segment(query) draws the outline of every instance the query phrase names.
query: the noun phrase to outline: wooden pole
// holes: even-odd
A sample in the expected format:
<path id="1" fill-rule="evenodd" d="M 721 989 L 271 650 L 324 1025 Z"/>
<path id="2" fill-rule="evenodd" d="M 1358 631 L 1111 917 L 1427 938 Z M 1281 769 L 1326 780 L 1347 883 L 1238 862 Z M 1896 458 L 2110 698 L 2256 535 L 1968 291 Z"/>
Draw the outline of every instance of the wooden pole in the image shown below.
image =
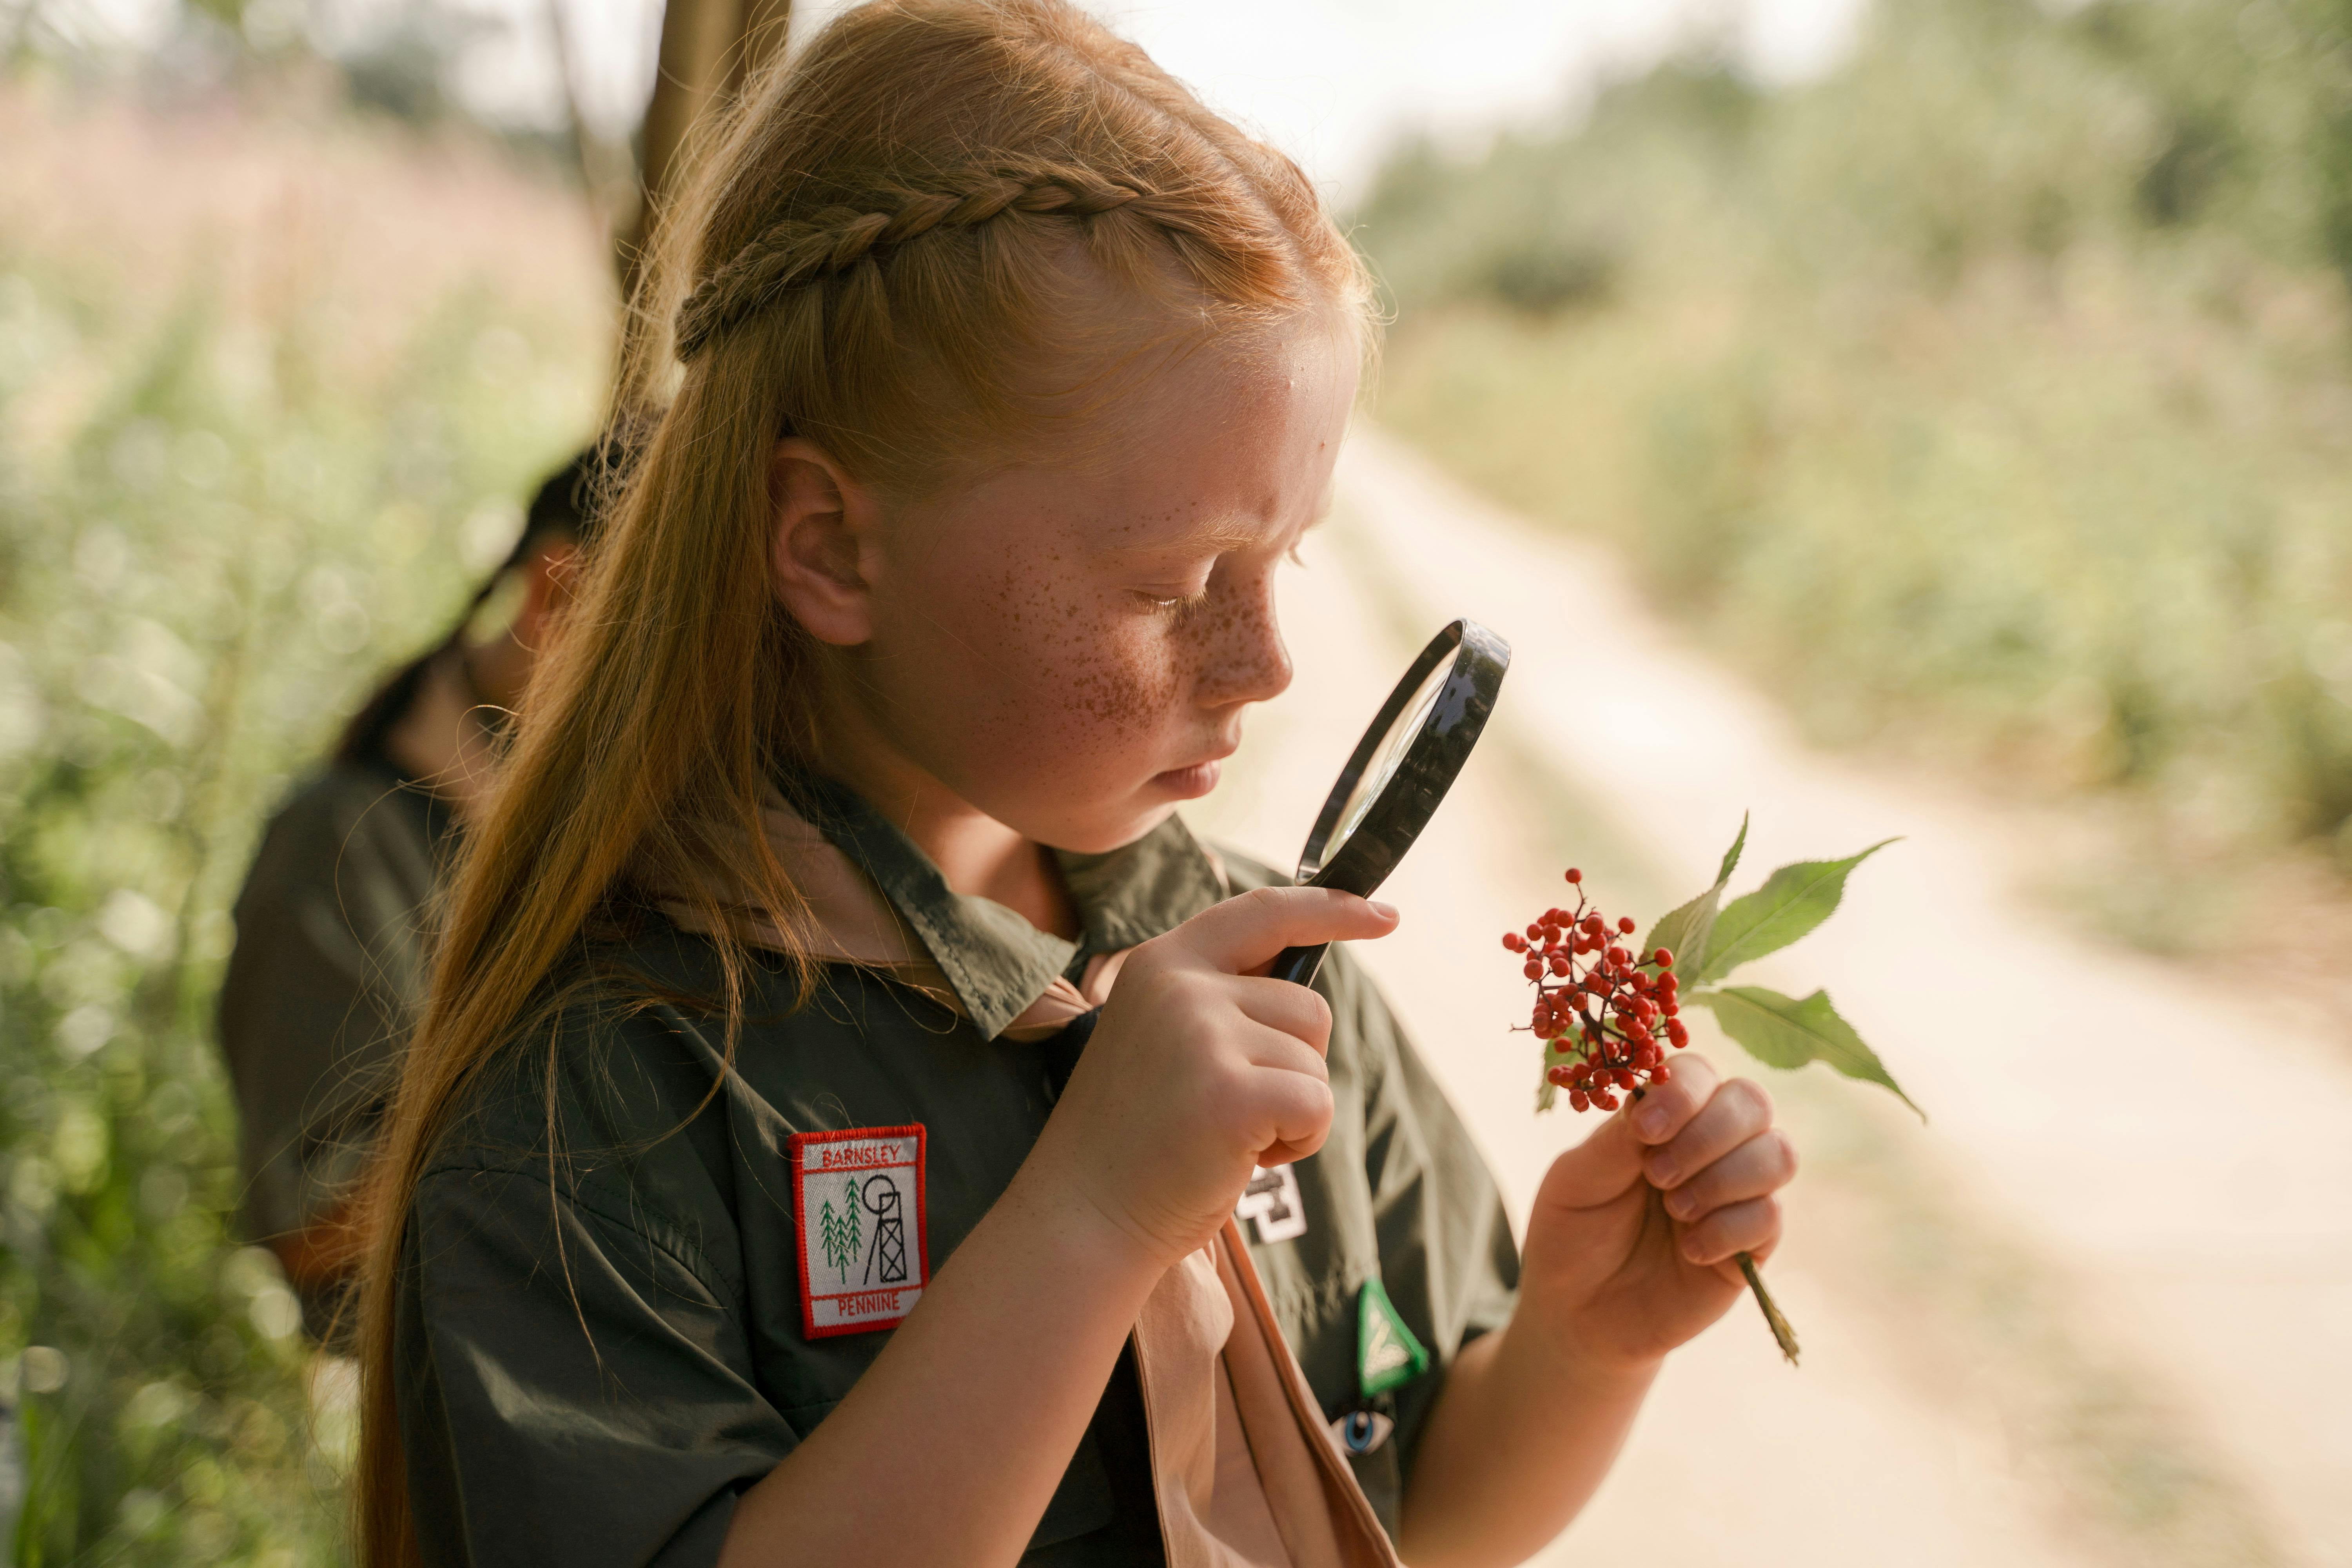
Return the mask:
<path id="1" fill-rule="evenodd" d="M 659 47 L 658 70 L 644 123 L 638 206 L 631 222 L 616 230 L 616 258 L 625 299 L 633 299 L 665 205 L 680 179 L 692 138 L 708 117 L 740 93 L 751 76 L 783 49 L 788 31 L 790 0 L 667 0 Z"/>
<path id="2" fill-rule="evenodd" d="M 752 79 L 782 52 L 788 41 L 791 0 L 744 0 L 740 46 L 734 55 L 730 90 L 740 94 Z"/>
<path id="3" fill-rule="evenodd" d="M 588 200 L 591 216 L 599 233 L 609 238 L 624 222 L 634 222 L 634 209 L 628 205 L 636 195 L 637 172 L 628 148 L 614 146 L 593 132 L 583 110 L 578 86 L 580 64 L 565 0 L 547 0 L 547 14 L 556 56 L 574 163 Z"/>

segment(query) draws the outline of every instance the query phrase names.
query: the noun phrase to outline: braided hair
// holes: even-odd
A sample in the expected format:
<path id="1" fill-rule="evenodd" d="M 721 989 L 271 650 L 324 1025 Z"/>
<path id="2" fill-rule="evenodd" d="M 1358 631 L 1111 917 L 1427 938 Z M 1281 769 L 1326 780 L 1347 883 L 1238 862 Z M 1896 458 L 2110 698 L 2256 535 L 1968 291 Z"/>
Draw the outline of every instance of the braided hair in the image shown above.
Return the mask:
<path id="1" fill-rule="evenodd" d="M 701 374 L 729 382 L 746 359 L 770 377 L 780 429 L 825 438 L 845 463 L 879 481 L 908 467 L 910 449 L 950 447 L 981 435 L 1001 438 L 1036 411 L 1018 405 L 1018 370 L 1052 346 L 1061 279 L 1074 256 L 1160 310 L 1168 321 L 1210 331 L 1327 310 L 1364 321 L 1370 293 L 1362 267 L 1296 163 L 1215 115 L 1137 49 L 1062 0 L 880 0 L 844 14 L 791 69 L 762 80 L 706 154 L 699 181 L 662 226 L 664 247 L 640 311 L 634 392 L 656 407 Z"/>
<path id="2" fill-rule="evenodd" d="M 964 191 L 906 190 L 885 193 L 886 210 L 862 212 L 847 207 L 827 208 L 808 218 L 782 217 L 698 283 L 679 307 L 676 322 L 677 353 L 689 362 L 711 338 L 776 303 L 790 290 L 864 265 L 883 263 L 896 248 L 940 228 L 971 228 L 1011 211 L 1087 218 L 1139 203 L 1146 213 L 1155 205 L 1139 191 L 1102 181 L 1077 168 L 1042 171 L 994 170 Z"/>

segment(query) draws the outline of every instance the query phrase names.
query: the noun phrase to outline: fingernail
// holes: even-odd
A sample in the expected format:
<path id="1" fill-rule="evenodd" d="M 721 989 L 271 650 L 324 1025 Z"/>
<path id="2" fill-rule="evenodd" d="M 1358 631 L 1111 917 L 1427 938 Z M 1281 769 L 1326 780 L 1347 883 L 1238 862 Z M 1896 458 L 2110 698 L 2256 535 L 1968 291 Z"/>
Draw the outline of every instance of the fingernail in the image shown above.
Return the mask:
<path id="1" fill-rule="evenodd" d="M 1678 1189 L 1665 1195 L 1664 1205 L 1670 1215 L 1678 1219 L 1688 1219 L 1697 1205 L 1696 1196 L 1692 1189 Z"/>
<path id="2" fill-rule="evenodd" d="M 1662 1133 L 1667 1126 L 1668 1114 L 1664 1106 L 1654 1105 L 1644 1108 L 1636 1113 L 1635 1123 L 1638 1131 L 1642 1133 L 1654 1136 Z"/>
<path id="3" fill-rule="evenodd" d="M 1386 918 L 1393 919 L 1398 918 L 1398 911 L 1394 906 L 1382 901 L 1367 900 L 1369 906 L 1377 913 Z"/>
<path id="4" fill-rule="evenodd" d="M 1662 1188 L 1671 1185 L 1676 1176 L 1676 1166 L 1671 1158 L 1663 1154 L 1655 1154 L 1647 1163 L 1648 1173 L 1653 1184 Z"/>

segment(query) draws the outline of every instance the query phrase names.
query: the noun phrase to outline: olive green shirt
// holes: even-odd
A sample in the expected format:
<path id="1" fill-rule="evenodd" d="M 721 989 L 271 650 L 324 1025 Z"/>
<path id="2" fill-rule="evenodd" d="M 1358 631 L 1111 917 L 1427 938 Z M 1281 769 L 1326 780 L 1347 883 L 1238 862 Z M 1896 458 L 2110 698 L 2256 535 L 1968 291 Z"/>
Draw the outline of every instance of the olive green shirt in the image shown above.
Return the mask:
<path id="1" fill-rule="evenodd" d="M 798 1007 L 790 967 L 765 960 L 751 972 L 730 1072 L 724 1017 L 704 1002 L 719 989 L 715 949 L 648 910 L 631 916 L 626 932 L 591 943 L 549 989 L 565 1003 L 503 1053 L 454 1120 L 416 1191 L 397 1311 L 397 1386 L 410 1491 L 426 1564 L 706 1564 L 715 1562 L 736 1500 L 816 1427 L 878 1354 L 888 1332 L 806 1332 L 789 1139 L 797 1132 L 923 1127 L 922 1262 L 935 1272 L 1006 1187 L 1045 1121 L 1087 1029 L 1019 1044 L 1001 1031 L 1057 977 L 1166 931 L 1234 891 L 1281 879 L 1265 868 L 1205 854 L 1177 819 L 1112 854 L 1060 858 L 1085 928 L 1076 944 L 1037 931 L 1000 904 L 954 893 L 914 844 L 846 791 L 817 784 L 807 815 L 873 879 L 953 986 L 961 1009 L 861 965 L 827 964 L 813 1000 Z M 1326 1147 L 1295 1166 L 1304 1233 L 1267 1242 L 1243 1226 L 1279 1321 L 1328 1418 L 1366 1411 L 1394 1422 L 1393 1435 L 1353 1459 L 1364 1489 L 1391 1529 L 1444 1368 L 1471 1338 L 1505 1321 L 1515 1298 L 1517 1255 L 1493 1182 L 1453 1110 L 1362 971 L 1337 949 L 1317 984 L 1335 1012 L 1328 1066 L 1338 1112 Z M 1123 1564 L 1161 1562 L 1148 1446 L 1130 1356 L 1123 1357 L 1023 1561 L 1034 1564 Z M 1376 1280 L 1430 1362 L 1427 1372 L 1369 1396 L 1360 1359 L 1360 1298 Z"/>
<path id="2" fill-rule="evenodd" d="M 375 1138 L 404 1040 L 425 992 L 425 909 L 453 826 L 448 807 L 388 763 L 336 763 L 302 782 L 270 820 L 234 910 L 236 938 L 218 998 L 219 1036 L 240 1110 L 244 1232 L 251 1241 L 289 1237 L 320 1219 L 348 1196 Z"/>

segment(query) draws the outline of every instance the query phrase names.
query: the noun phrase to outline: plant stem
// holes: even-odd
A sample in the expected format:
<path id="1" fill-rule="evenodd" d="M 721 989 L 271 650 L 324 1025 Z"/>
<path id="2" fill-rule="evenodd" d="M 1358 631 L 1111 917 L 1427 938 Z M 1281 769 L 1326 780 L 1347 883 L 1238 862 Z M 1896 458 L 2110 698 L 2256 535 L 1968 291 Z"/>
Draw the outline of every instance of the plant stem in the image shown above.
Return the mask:
<path id="1" fill-rule="evenodd" d="M 1784 1357 L 1792 1365 L 1799 1364 L 1800 1352 L 1797 1338 L 1792 1328 L 1777 1306 L 1762 1280 L 1755 1260 L 1749 1253 L 1741 1250 L 1737 1256 L 1737 1261 Z"/>

